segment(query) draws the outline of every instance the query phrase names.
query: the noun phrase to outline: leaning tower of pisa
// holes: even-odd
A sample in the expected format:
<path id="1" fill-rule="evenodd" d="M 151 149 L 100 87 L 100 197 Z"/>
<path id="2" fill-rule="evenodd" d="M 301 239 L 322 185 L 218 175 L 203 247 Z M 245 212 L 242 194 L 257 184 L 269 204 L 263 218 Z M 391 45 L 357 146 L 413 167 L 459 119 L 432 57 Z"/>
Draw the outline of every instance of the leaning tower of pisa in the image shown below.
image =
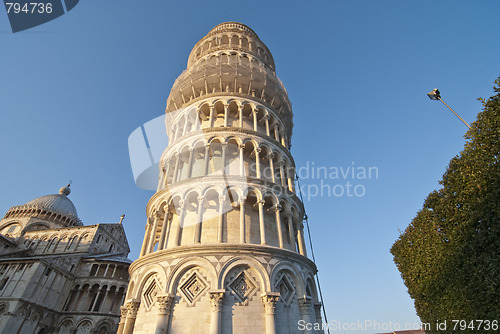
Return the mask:
<path id="1" fill-rule="evenodd" d="M 294 182 L 295 168 L 293 158 L 289 150 L 292 131 L 292 111 L 285 87 L 276 75 L 274 60 L 269 50 L 252 29 L 240 23 L 228 22 L 216 26 L 194 46 L 188 60 L 187 68 L 176 80 L 167 101 L 166 126 L 169 142 L 160 161 L 160 177 L 157 191 L 148 202 L 146 230 L 139 259 L 130 266 L 131 279 L 122 313 L 118 333 L 232 333 L 236 334 L 255 333 L 297 333 L 299 321 L 313 324 L 321 321 L 320 306 L 314 281 L 316 267 L 306 254 L 302 218 L 304 213 L 303 204 L 296 195 Z"/>

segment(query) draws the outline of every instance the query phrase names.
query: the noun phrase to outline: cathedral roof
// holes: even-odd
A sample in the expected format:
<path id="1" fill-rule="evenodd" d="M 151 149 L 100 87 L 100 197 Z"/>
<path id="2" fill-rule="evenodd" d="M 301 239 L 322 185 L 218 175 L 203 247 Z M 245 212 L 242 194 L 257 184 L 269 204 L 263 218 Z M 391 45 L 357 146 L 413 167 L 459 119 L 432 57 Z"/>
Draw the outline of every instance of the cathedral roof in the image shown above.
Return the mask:
<path id="1" fill-rule="evenodd" d="M 75 207 L 71 200 L 68 197 L 71 191 L 69 186 L 63 187 L 59 190 L 59 194 L 54 194 L 42 196 L 37 198 L 30 201 L 25 204 L 29 206 L 31 205 L 38 206 L 39 208 L 62 213 L 67 216 L 72 216 L 77 217 L 77 212 Z"/>
<path id="2" fill-rule="evenodd" d="M 107 254 L 102 254 L 86 256 L 85 258 L 88 259 L 92 259 L 102 261 L 107 261 L 118 262 L 127 263 L 129 264 L 133 262 L 121 253 L 105 253 Z"/>
<path id="3" fill-rule="evenodd" d="M 60 189 L 58 194 L 45 195 L 34 199 L 22 205 L 14 206 L 9 209 L 4 218 L 13 217 L 37 217 L 43 220 L 50 220 L 64 227 L 79 226 L 83 225 L 77 214 L 76 208 L 72 202 L 68 197 L 71 191 L 69 185 Z"/>

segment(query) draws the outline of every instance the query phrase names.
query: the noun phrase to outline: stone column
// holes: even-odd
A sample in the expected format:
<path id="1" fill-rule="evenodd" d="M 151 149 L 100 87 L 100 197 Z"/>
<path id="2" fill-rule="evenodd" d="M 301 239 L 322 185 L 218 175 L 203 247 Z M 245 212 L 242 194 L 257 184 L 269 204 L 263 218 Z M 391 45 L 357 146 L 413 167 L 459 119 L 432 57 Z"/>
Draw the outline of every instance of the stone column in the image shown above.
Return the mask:
<path id="1" fill-rule="evenodd" d="M 89 284 L 84 298 L 83 299 L 81 304 L 80 305 L 79 310 L 82 311 L 88 311 L 86 310 L 85 310 L 85 306 L 89 295 L 92 287 Z"/>
<path id="2" fill-rule="evenodd" d="M 245 233 L 245 199 L 241 199 L 243 200 L 240 200 L 240 241 L 241 243 L 245 243 L 246 242 Z"/>
<path id="3" fill-rule="evenodd" d="M 257 201 L 258 208 L 259 214 L 259 222 L 261 245 L 267 245 L 266 240 L 265 230 L 264 217 L 264 212 L 263 208 L 265 201 L 263 200 L 259 200 L 261 201 Z"/>
<path id="4" fill-rule="evenodd" d="M 223 240 L 223 229 L 224 213 L 223 211 L 224 207 L 224 203 L 226 199 L 226 197 L 224 196 L 220 196 L 219 199 L 219 210 L 218 233 L 218 242 L 222 242 Z"/>
<path id="5" fill-rule="evenodd" d="M 123 334 L 132 334 L 140 304 L 140 301 L 137 299 L 132 299 L 128 301 L 127 301 L 125 305 L 127 309 L 127 311 L 126 320 L 124 325 Z"/>
<path id="6" fill-rule="evenodd" d="M 182 130 L 182 135 L 185 135 L 187 132 L 187 126 L 188 120 L 188 116 L 186 116 L 184 121 L 183 132 Z"/>
<path id="7" fill-rule="evenodd" d="M 283 147 L 288 148 L 286 144 L 285 136 L 284 132 L 280 133 L 282 132 L 278 133 L 280 134 L 281 143 Z"/>
<path id="8" fill-rule="evenodd" d="M 308 331 L 307 327 L 312 328 L 313 326 L 312 320 L 311 313 L 312 300 L 311 297 L 305 296 L 303 297 L 298 299 L 299 304 L 300 312 L 304 321 L 306 325 L 306 329 L 303 332 L 309 334 L 313 332 L 310 328 Z M 308 327 L 307 324 L 312 324 Z"/>
<path id="9" fill-rule="evenodd" d="M 90 312 L 94 312 L 95 307 L 102 293 L 103 287 L 104 286 L 102 286 L 97 289 L 96 294 L 90 309 Z"/>
<path id="10" fill-rule="evenodd" d="M 275 155 L 276 154 L 272 153 L 268 155 L 269 166 L 271 174 L 271 180 L 274 184 L 275 183 L 275 179 L 274 164 L 273 160 Z"/>
<path id="11" fill-rule="evenodd" d="M 269 136 L 270 136 L 269 120 L 270 118 L 269 114 L 268 114 L 264 116 L 265 127 L 266 131 L 266 135 Z"/>
<path id="12" fill-rule="evenodd" d="M 165 162 L 165 173 L 163 185 L 163 188 L 166 188 L 169 183 L 168 176 L 171 168 L 170 159 L 167 159 Z"/>
<path id="13" fill-rule="evenodd" d="M 322 303 L 320 302 L 318 302 L 313 304 L 315 313 L 316 320 L 316 324 L 317 323 L 321 325 L 322 323 L 322 318 L 321 313 Z"/>
<path id="14" fill-rule="evenodd" d="M 295 233 L 293 221 L 293 217 L 291 212 L 289 211 L 288 210 L 285 214 L 288 222 L 289 232 L 289 236 L 290 244 L 292 248 L 292 250 L 296 252 L 297 250 L 297 249 L 295 241 Z"/>
<path id="15" fill-rule="evenodd" d="M 243 144 L 239 146 L 239 150 L 240 166 L 240 176 L 245 176 L 244 167 L 244 152 L 245 144 Z"/>
<path id="16" fill-rule="evenodd" d="M 214 111 L 214 107 L 212 106 L 208 107 L 210 108 L 209 119 L 209 127 L 213 127 L 213 121 Z"/>
<path id="17" fill-rule="evenodd" d="M 145 233 L 141 250 L 140 255 L 140 257 L 144 256 L 146 253 L 146 252 L 148 245 L 148 236 L 149 236 L 152 223 L 151 217 L 147 219 L 146 229 Z"/>
<path id="18" fill-rule="evenodd" d="M 106 311 L 106 307 L 109 303 L 109 299 L 111 298 L 108 298 L 110 291 L 111 291 L 109 287 L 108 287 L 105 292 L 104 297 L 101 304 L 100 308 L 103 312 Z"/>
<path id="19" fill-rule="evenodd" d="M 191 147 L 189 150 L 188 171 L 188 173 L 187 178 L 191 178 L 192 172 L 193 156 L 194 151 Z"/>
<path id="20" fill-rule="evenodd" d="M 288 183 L 288 187 L 290 191 L 290 192 L 294 192 L 294 173 L 292 173 L 292 175 L 287 177 Z M 293 170 L 291 166 L 290 168 Z"/>
<path id="21" fill-rule="evenodd" d="M 261 152 L 261 148 L 255 148 L 254 150 L 255 154 L 256 164 L 256 176 L 257 178 L 261 178 L 260 164 L 260 160 L 259 153 Z"/>
<path id="22" fill-rule="evenodd" d="M 204 198 L 205 197 L 201 196 L 197 198 L 198 202 L 197 222 L 196 227 L 195 225 L 194 242 L 196 243 L 200 243 L 201 241 L 201 235 L 203 216 L 203 212 Z"/>
<path id="23" fill-rule="evenodd" d="M 179 153 L 175 153 L 175 158 L 176 160 L 174 169 L 174 173 L 172 183 L 173 183 L 177 182 L 179 166 L 181 157 Z"/>
<path id="24" fill-rule="evenodd" d="M 167 332 L 168 326 L 169 318 L 171 314 L 171 307 L 174 301 L 174 295 L 170 294 L 163 295 L 157 295 L 158 313 L 155 334 L 163 334 Z"/>
<path id="25" fill-rule="evenodd" d="M 221 326 L 222 304 L 225 293 L 225 289 L 220 290 L 213 290 L 209 291 L 210 300 L 211 306 L 211 311 L 210 334 L 221 334 Z"/>
<path id="26" fill-rule="evenodd" d="M 226 103 L 224 106 L 224 124 L 223 122 L 224 127 L 227 127 L 228 125 L 228 112 L 229 114 L 228 106 Z"/>
<path id="27" fill-rule="evenodd" d="M 175 246 L 180 246 L 181 242 L 180 238 L 181 234 L 181 230 L 183 223 L 185 211 L 184 213 L 184 204 L 185 204 L 184 200 L 181 200 L 179 203 L 179 209 L 178 207 L 179 212 L 178 219 L 178 224 L 176 225 L 174 237 L 174 242 Z"/>
<path id="28" fill-rule="evenodd" d="M 264 304 L 265 312 L 265 316 L 266 330 L 265 334 L 276 334 L 275 317 L 275 308 L 279 298 L 280 294 L 277 292 L 268 292 L 261 295 L 262 300 Z"/>
<path id="29" fill-rule="evenodd" d="M 298 242 L 299 253 L 302 255 L 307 257 L 306 247 L 305 246 L 303 234 L 303 223 L 300 222 L 298 225 L 297 235 L 298 237 L 297 244 Z"/>
<path id="30" fill-rule="evenodd" d="M 255 109 L 252 110 L 253 120 L 253 130 L 257 132 L 258 131 L 257 116 L 257 110 Z"/>
<path id="31" fill-rule="evenodd" d="M 205 170 L 204 171 L 204 175 L 208 175 L 209 169 L 209 163 L 210 149 L 210 145 L 208 144 L 206 144 L 205 147 L 204 165 Z"/>
<path id="32" fill-rule="evenodd" d="M 121 315 L 120 320 L 118 326 L 117 334 L 123 334 L 124 326 L 126 321 L 126 317 L 128 312 L 128 310 L 126 306 L 121 306 L 120 309 L 120 313 Z"/>
<path id="33" fill-rule="evenodd" d="M 150 234 L 150 236 L 148 248 L 148 253 L 150 253 L 154 252 L 154 250 L 156 235 L 158 224 L 159 215 L 157 211 L 155 210 L 153 213 L 154 218 L 152 230 Z"/>
<path id="34" fill-rule="evenodd" d="M 226 163 L 226 159 L 227 143 L 221 143 L 221 171 L 222 175 L 225 175 L 226 173 L 226 168 L 227 164 Z"/>
<path id="35" fill-rule="evenodd" d="M 178 137 L 179 127 L 178 123 L 175 128 L 174 137 L 173 139 L 176 140 Z"/>
<path id="36" fill-rule="evenodd" d="M 107 277 L 107 273 L 110 267 L 109 263 L 108 265 L 107 263 L 106 268 L 104 272 L 103 277 Z"/>
<path id="37" fill-rule="evenodd" d="M 160 175 L 159 176 L 159 180 L 156 192 L 158 192 L 163 188 L 164 180 L 166 175 L 165 174 L 166 172 L 164 167 L 161 167 Z"/>
<path id="38" fill-rule="evenodd" d="M 114 265 L 114 267 L 111 277 L 114 278 L 116 271 L 116 270 L 118 266 L 116 265 Z"/>
<path id="39" fill-rule="evenodd" d="M 283 248 L 283 238 L 281 222 L 280 213 L 282 207 L 280 207 L 282 206 L 278 204 L 273 208 L 275 212 L 275 217 L 277 228 L 278 237 L 279 241 L 279 247 L 282 248 Z"/>
<path id="40" fill-rule="evenodd" d="M 161 235 L 160 233 L 160 238 L 158 246 L 158 250 L 160 250 L 164 249 L 164 245 L 165 241 L 166 233 L 168 226 L 168 222 L 170 217 L 169 214 L 168 205 L 165 205 L 163 209 L 165 214 L 162 226 Z"/>
<path id="41" fill-rule="evenodd" d="M 280 178 L 282 187 L 285 187 L 286 178 L 284 170 L 284 161 L 280 160 L 278 163 L 280 171 Z"/>
<path id="42" fill-rule="evenodd" d="M 239 123 L 239 127 L 242 128 L 243 128 L 243 107 L 245 106 L 241 105 L 240 105 L 238 109 Z"/>

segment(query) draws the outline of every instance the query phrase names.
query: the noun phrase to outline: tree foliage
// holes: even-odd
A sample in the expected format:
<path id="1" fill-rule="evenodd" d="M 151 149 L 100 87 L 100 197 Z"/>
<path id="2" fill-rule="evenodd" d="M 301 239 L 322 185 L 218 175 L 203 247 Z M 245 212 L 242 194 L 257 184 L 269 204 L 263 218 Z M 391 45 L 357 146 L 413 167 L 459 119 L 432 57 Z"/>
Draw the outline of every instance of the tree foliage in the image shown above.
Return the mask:
<path id="1" fill-rule="evenodd" d="M 480 99 L 484 107 L 465 136 L 467 140 L 463 151 L 451 160 L 440 184 L 442 188 L 429 194 L 424 203 L 423 207 L 392 247 L 391 252 L 410 295 L 414 299 L 417 312 L 423 323 L 431 323 L 431 333 L 444 333 L 435 329 L 436 321 L 447 321 L 447 333 L 468 333 L 495 332 L 477 328 L 478 320 L 493 320 L 500 321 L 500 120 L 500 78 L 495 81 L 494 91 L 498 93 L 487 100 Z M 452 320 L 476 321 L 465 330 L 453 329 Z"/>

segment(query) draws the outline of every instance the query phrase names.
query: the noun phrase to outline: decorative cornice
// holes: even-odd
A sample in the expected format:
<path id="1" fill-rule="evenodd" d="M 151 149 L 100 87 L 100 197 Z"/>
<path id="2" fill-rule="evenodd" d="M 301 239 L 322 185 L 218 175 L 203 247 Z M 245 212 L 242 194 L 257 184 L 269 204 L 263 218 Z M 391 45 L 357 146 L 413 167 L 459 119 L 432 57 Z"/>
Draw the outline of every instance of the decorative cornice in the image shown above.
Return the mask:
<path id="1" fill-rule="evenodd" d="M 67 211 L 61 210 L 56 210 L 34 204 L 23 204 L 25 205 L 12 206 L 7 212 L 4 216 L 4 218 L 19 218 L 23 217 L 34 218 L 38 217 L 42 212 L 46 212 L 45 216 L 46 215 L 59 215 L 64 218 L 61 220 L 68 220 L 67 225 L 72 226 L 80 226 L 84 223 L 76 216 L 72 213 Z"/>
<path id="2" fill-rule="evenodd" d="M 206 128 L 198 131 L 194 131 L 184 135 L 172 142 L 164 151 L 160 160 L 165 160 L 166 156 L 170 155 L 170 151 L 174 151 L 173 155 L 178 154 L 178 146 L 183 146 L 186 142 L 193 144 L 192 137 L 199 137 L 201 130 L 204 134 L 211 133 L 226 133 L 229 135 L 234 135 L 234 133 L 242 133 L 247 135 L 251 138 L 256 140 L 257 142 L 266 141 L 272 144 L 287 156 L 293 166 L 295 166 L 295 163 L 293 157 L 288 149 L 282 145 L 279 141 L 271 137 L 255 131 L 254 130 L 244 129 L 237 127 L 218 127 Z"/>
<path id="3" fill-rule="evenodd" d="M 309 267 L 314 275 L 317 271 L 316 266 L 312 260 L 296 252 L 272 246 L 265 245 L 243 244 L 234 244 L 225 243 L 221 244 L 200 244 L 180 246 L 174 248 L 161 250 L 150 253 L 141 257 L 132 263 L 129 268 L 129 272 L 132 272 L 143 266 L 149 265 L 152 263 L 157 263 L 164 259 L 171 257 L 176 259 L 180 254 L 184 257 L 191 256 L 203 256 L 224 254 L 238 256 L 246 255 L 251 257 L 262 256 L 272 256 L 290 260 L 294 260 Z"/>
<path id="4" fill-rule="evenodd" d="M 279 187 L 280 191 L 298 207 L 300 211 L 304 212 L 304 207 L 298 196 L 289 190 L 286 186 L 284 187 L 280 184 L 254 177 L 239 176 L 233 175 L 212 175 L 206 176 L 194 177 L 174 183 L 168 186 L 168 188 L 158 191 L 152 196 L 148 202 L 146 209 L 148 213 L 159 204 L 164 201 L 168 202 L 171 197 L 176 194 L 180 194 L 184 191 L 193 188 L 198 188 L 202 185 L 227 184 L 228 180 L 230 180 L 231 184 L 236 186 L 239 185 L 247 187 L 256 187 L 263 188 L 261 192 L 271 191 L 277 187 Z"/>

